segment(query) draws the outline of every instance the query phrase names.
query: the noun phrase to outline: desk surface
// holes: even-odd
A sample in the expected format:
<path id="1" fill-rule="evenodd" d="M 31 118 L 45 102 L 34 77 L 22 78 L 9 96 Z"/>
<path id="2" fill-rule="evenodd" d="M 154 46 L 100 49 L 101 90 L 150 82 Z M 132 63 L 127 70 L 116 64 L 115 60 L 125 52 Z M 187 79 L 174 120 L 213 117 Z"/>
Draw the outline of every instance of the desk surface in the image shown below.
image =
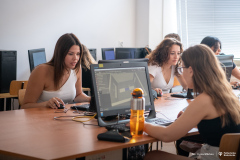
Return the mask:
<path id="1" fill-rule="evenodd" d="M 36 159 L 68 159 L 86 156 L 103 152 L 125 148 L 133 146 L 145 144 L 157 141 L 155 138 L 145 135 L 136 138 L 132 138 L 130 142 L 124 143 L 101 141 L 97 140 L 97 135 L 106 131 L 104 127 L 93 126 L 87 125 L 83 126 L 83 124 L 79 122 L 71 121 L 54 120 L 54 116 L 71 115 L 76 115 L 71 109 L 66 113 L 54 113 L 55 110 L 48 108 L 33 108 L 31 109 L 26 109 L 0 112 L 0 154 L 5 154 L 23 158 Z M 174 100 L 167 94 L 155 101 L 156 110 L 164 114 L 171 119 L 175 119 L 178 112 L 188 105 L 189 101 L 185 99 Z M 97 125 L 97 121 L 95 119 L 89 122 Z M 163 114 L 158 113 L 160 118 Z M 65 106 L 69 108 L 69 105 Z"/>
<path id="2" fill-rule="evenodd" d="M 18 97 L 18 95 L 10 95 L 10 93 L 0 93 L 0 98 L 9 98 Z"/>

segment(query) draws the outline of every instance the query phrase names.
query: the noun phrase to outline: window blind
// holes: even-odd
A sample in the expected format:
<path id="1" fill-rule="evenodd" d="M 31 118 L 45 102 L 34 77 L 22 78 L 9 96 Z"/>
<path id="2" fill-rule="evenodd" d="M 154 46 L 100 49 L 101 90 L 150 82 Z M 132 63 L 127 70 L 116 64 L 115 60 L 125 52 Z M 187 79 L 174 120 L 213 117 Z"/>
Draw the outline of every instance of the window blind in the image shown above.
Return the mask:
<path id="1" fill-rule="evenodd" d="M 218 37 L 222 43 L 222 53 L 229 54 L 234 54 L 234 58 L 240 58 L 240 0 L 181 0 L 177 0 L 177 16 L 178 32 L 182 39 L 183 44 L 185 49 L 192 45 L 199 44 L 203 38 L 207 36 L 211 36 Z"/>

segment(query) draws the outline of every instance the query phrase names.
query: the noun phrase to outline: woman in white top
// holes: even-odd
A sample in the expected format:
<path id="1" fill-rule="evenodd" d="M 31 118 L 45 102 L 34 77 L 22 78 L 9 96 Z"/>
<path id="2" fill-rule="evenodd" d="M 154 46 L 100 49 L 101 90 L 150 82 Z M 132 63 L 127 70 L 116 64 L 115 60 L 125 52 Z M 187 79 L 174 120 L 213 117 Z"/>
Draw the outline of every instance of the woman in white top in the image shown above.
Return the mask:
<path id="1" fill-rule="evenodd" d="M 36 67 L 32 72 L 29 79 L 24 99 L 23 108 L 42 107 L 49 107 L 55 109 L 60 107 L 60 103 L 64 105 L 69 102 L 85 102 L 89 102 L 91 98 L 86 95 L 82 92 L 82 83 L 81 70 L 80 59 L 83 52 L 82 45 L 78 39 L 73 33 L 68 33 L 61 36 L 58 40 L 55 47 L 54 54 L 52 58 L 48 63 L 42 64 Z"/>
<path id="2" fill-rule="evenodd" d="M 181 64 L 180 57 L 180 56 L 183 51 L 182 44 L 177 40 L 173 38 L 166 38 L 157 46 L 155 50 L 148 55 L 147 58 L 149 58 L 148 65 L 149 72 L 152 89 L 154 89 L 158 94 L 163 93 L 169 93 L 169 91 L 173 86 L 174 80 L 174 76 L 176 76 L 178 80 L 185 90 L 186 88 L 187 90 L 187 85 L 182 75 L 178 74 L 177 69 L 177 67 Z"/>

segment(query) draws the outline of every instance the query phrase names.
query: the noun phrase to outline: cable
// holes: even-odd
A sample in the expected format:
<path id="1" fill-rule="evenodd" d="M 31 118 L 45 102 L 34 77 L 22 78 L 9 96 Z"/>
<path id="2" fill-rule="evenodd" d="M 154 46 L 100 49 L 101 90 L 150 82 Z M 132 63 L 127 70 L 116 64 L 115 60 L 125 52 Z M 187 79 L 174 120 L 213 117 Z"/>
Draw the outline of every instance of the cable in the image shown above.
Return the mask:
<path id="1" fill-rule="evenodd" d="M 161 114 L 166 118 L 171 121 L 175 121 L 169 118 L 161 112 L 160 111 L 156 111 L 156 112 Z"/>
<path id="2" fill-rule="evenodd" d="M 72 118 L 73 121 L 82 122 L 86 122 L 92 120 L 96 115 L 96 114 L 93 116 L 76 116 Z M 89 119 L 84 121 L 78 120 L 80 118 L 89 118 Z"/>
<path id="3" fill-rule="evenodd" d="M 63 118 L 71 117 L 75 117 L 75 115 L 73 116 L 60 116 L 54 117 L 54 120 L 73 120 L 71 119 L 65 119 Z"/>

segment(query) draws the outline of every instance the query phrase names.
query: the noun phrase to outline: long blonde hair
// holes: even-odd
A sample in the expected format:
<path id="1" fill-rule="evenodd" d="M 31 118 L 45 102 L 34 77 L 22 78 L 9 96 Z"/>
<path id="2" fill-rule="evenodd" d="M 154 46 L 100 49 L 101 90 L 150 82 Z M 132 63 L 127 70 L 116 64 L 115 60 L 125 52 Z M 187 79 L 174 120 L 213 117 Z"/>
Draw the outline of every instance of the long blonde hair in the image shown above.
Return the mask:
<path id="1" fill-rule="evenodd" d="M 88 70 L 86 69 L 90 70 L 90 65 L 93 64 L 97 64 L 97 63 L 93 57 L 92 56 L 88 49 L 85 45 L 81 45 L 83 46 L 83 52 L 81 62 L 82 67 L 84 70 Z"/>
<path id="2" fill-rule="evenodd" d="M 194 90 L 195 94 L 204 92 L 210 96 L 213 102 L 213 104 L 221 118 L 222 122 L 222 127 L 230 122 L 228 115 L 232 118 L 233 122 L 240 125 L 240 103 L 237 97 L 233 92 L 230 84 L 227 80 L 226 76 L 219 62 L 214 53 L 208 46 L 201 44 L 189 48 L 183 52 L 182 57 L 183 62 L 186 68 L 187 67 L 191 66 L 193 70 L 193 80 Z"/>

